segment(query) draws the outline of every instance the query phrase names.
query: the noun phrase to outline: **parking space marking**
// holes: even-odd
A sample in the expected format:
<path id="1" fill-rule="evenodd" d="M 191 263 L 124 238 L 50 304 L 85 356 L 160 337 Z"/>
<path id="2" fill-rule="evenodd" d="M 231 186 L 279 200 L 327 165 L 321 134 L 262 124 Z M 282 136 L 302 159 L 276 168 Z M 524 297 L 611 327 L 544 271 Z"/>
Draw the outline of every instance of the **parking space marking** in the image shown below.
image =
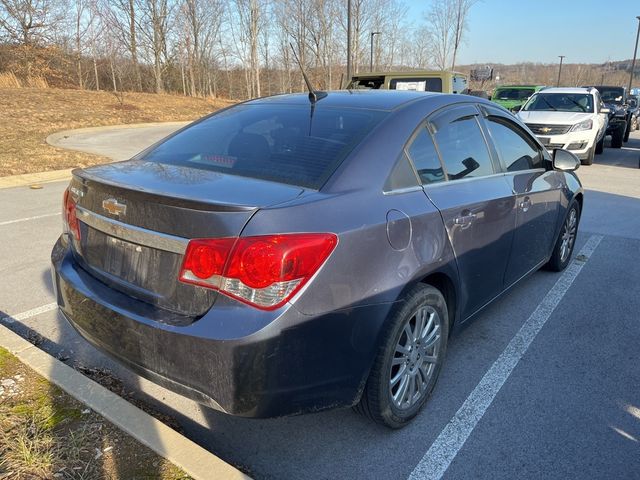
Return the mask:
<path id="1" fill-rule="evenodd" d="M 593 235 L 588 240 L 579 253 L 523 325 L 467 398 L 463 404 L 439 435 L 410 475 L 408 480 L 440 480 L 490 405 L 535 338 L 569 289 L 587 261 L 600 243 L 603 236 Z"/>
<path id="2" fill-rule="evenodd" d="M 18 219 L 0 222 L 0 226 L 1 226 L 18 223 L 28 221 L 34 220 L 61 215 L 61 212 L 56 212 L 58 213 L 54 213 L 46 214 Z"/>
<path id="3" fill-rule="evenodd" d="M 16 321 L 21 321 L 38 315 L 44 313 L 57 309 L 58 305 L 56 302 L 53 302 L 21 313 L 14 315 L 0 317 L 0 322 L 4 322 L 8 324 L 14 323 Z"/>

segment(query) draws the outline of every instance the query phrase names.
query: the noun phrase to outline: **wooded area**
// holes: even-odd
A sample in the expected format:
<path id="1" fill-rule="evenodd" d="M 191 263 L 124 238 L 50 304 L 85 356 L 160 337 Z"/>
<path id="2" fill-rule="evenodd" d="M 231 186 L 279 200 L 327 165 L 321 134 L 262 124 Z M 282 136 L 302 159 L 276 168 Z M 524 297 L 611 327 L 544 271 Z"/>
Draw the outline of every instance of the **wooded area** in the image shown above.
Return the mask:
<path id="1" fill-rule="evenodd" d="M 290 47 L 291 43 L 314 83 L 321 89 L 337 89 L 346 84 L 347 0 L 0 0 L 0 83 L 6 86 L 47 86 L 123 92 L 128 91 L 182 94 L 188 96 L 240 99 L 305 89 Z M 447 69 L 456 67 L 459 49 L 464 45 L 468 13 L 476 0 L 435 0 L 422 19 L 409 19 L 407 6 L 400 0 L 352 0 L 352 63 L 354 73 L 370 69 L 370 43 L 373 39 L 373 69 L 378 70 L 424 68 Z M 502 82 L 554 84 L 556 65 L 522 64 L 503 68 Z M 599 83 L 601 73 L 616 81 L 617 68 L 565 65 L 566 84 Z M 464 72 L 471 67 L 458 67 Z"/>

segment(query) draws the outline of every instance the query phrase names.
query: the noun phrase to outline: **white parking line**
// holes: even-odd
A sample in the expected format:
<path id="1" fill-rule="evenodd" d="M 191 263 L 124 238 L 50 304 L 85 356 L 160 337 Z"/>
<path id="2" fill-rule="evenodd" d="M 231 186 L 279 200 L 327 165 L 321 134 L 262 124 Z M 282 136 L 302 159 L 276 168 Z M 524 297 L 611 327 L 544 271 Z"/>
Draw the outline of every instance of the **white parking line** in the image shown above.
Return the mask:
<path id="1" fill-rule="evenodd" d="M 8 324 L 14 323 L 16 321 L 21 321 L 38 315 L 47 312 L 54 310 L 58 307 L 58 303 L 54 302 L 14 315 L 8 316 L 0 317 L 0 322 L 4 322 Z"/>
<path id="2" fill-rule="evenodd" d="M 436 439 L 410 475 L 409 480 L 440 480 L 479 422 L 497 394 L 546 322 L 560 302 L 582 269 L 586 261 L 593 253 L 603 238 L 599 235 L 592 235 L 579 253 L 577 258 L 572 262 L 510 342 Z"/>
<path id="3" fill-rule="evenodd" d="M 0 222 L 0 226 L 23 222 L 33 220 L 61 215 L 61 212 L 57 212 L 59 213 L 54 213 L 46 214 L 18 219 Z"/>

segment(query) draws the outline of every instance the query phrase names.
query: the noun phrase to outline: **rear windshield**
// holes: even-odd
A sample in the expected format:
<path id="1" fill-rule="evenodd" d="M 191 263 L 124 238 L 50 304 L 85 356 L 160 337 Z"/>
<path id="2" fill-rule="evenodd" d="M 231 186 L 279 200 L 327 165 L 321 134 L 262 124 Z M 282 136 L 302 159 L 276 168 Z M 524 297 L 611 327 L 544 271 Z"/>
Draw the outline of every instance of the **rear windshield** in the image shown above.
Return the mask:
<path id="1" fill-rule="evenodd" d="M 420 78 L 407 78 L 391 79 L 390 82 L 389 89 L 394 90 L 426 91 L 429 92 L 442 92 L 442 78 L 426 78 L 422 77 Z"/>
<path id="2" fill-rule="evenodd" d="M 503 100 L 526 100 L 536 91 L 530 87 L 525 89 L 497 89 L 493 97 L 494 99 Z"/>
<path id="3" fill-rule="evenodd" d="M 311 188 L 319 189 L 345 158 L 385 116 L 387 112 L 357 109 L 324 108 L 318 103 L 313 114 L 309 105 L 239 105 L 214 115 L 190 127 L 164 142 L 146 155 L 143 160 L 215 171 L 229 174 L 273 181 Z"/>
<path id="4" fill-rule="evenodd" d="M 622 104 L 624 92 L 624 89 L 620 88 L 612 87 L 597 87 L 598 90 L 600 93 L 602 101 L 606 103 Z"/>

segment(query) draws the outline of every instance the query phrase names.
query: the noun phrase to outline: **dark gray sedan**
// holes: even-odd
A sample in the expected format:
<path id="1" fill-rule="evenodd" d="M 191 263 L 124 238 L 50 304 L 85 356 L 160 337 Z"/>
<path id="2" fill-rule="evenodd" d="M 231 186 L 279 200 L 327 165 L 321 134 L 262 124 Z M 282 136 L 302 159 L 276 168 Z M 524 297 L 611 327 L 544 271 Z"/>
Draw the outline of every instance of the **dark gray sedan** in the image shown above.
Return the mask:
<path id="1" fill-rule="evenodd" d="M 139 373 L 168 388 L 224 412 L 246 417 L 270 417 L 352 406 L 378 422 L 394 428 L 403 426 L 419 412 L 435 385 L 444 357 L 450 332 L 526 276 L 543 266 L 560 272 L 570 261 L 583 202 L 583 190 L 574 172 L 580 161 L 562 149 L 549 154 L 524 125 L 499 106 L 475 97 L 410 92 L 346 91 L 330 93 L 314 103 L 305 95 L 284 95 L 254 100 L 220 111 L 187 127 L 126 162 L 76 170 L 64 200 L 65 230 L 52 251 L 54 283 L 61 312 L 85 339 Z"/>

